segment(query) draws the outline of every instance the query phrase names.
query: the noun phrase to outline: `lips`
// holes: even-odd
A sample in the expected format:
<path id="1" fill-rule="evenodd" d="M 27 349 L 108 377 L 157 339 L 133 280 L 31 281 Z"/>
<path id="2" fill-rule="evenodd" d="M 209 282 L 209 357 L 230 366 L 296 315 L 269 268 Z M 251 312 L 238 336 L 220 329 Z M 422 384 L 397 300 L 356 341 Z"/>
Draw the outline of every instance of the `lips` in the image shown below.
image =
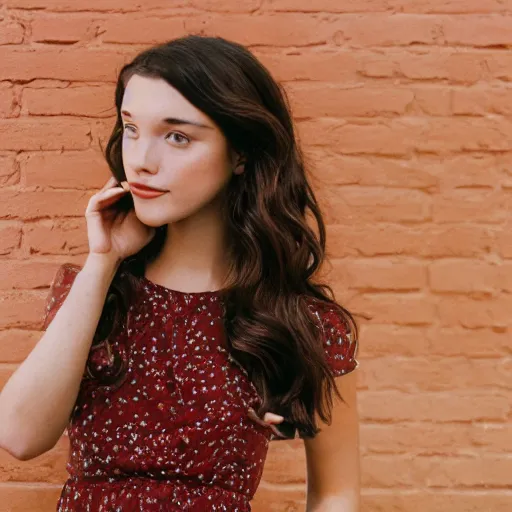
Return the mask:
<path id="1" fill-rule="evenodd" d="M 147 187 L 143 185 L 132 183 L 130 183 L 130 189 L 133 194 L 138 197 L 146 199 L 150 199 L 158 197 L 166 193 L 168 191 L 164 191 Z"/>

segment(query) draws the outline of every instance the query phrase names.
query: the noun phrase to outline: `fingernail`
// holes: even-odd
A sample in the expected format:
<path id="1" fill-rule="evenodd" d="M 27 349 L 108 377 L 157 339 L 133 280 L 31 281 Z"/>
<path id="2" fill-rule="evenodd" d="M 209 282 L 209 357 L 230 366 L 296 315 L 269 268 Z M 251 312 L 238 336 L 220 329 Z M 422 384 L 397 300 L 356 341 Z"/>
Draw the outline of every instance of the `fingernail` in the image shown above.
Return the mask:
<path id="1" fill-rule="evenodd" d="M 120 183 L 120 184 L 124 190 L 130 190 L 130 187 L 127 181 L 124 181 Z"/>

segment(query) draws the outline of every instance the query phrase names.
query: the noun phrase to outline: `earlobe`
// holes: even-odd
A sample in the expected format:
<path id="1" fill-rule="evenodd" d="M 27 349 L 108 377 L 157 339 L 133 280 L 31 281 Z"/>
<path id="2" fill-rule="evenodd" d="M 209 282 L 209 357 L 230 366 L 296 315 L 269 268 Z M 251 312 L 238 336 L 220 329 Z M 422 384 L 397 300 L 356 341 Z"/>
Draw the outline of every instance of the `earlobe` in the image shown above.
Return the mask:
<path id="1" fill-rule="evenodd" d="M 237 159 L 233 170 L 234 174 L 235 174 L 239 175 L 243 173 L 245 169 L 245 165 L 246 161 L 244 157 L 240 156 Z"/>

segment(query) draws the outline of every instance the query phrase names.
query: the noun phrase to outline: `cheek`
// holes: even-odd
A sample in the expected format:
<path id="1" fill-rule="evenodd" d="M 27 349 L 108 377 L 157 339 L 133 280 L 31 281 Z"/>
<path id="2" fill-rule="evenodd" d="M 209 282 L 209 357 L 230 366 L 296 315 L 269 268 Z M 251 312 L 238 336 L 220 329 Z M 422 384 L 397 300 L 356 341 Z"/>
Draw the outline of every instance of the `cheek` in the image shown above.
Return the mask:
<path id="1" fill-rule="evenodd" d="M 218 190 L 224 186 L 231 175 L 231 169 L 225 152 L 207 145 L 195 147 L 195 151 L 184 152 L 180 155 L 176 155 L 169 163 L 169 169 L 166 173 L 171 177 L 170 189 L 174 183 L 174 187 L 179 187 L 179 192 L 193 193 L 191 194 Z"/>

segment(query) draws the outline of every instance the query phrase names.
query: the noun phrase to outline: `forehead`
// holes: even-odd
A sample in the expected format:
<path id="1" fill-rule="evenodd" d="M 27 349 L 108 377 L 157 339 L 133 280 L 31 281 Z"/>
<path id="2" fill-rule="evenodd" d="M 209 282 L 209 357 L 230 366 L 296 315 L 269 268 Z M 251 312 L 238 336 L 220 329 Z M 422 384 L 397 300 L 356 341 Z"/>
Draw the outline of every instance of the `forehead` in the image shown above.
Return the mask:
<path id="1" fill-rule="evenodd" d="M 133 75 L 127 82 L 124 93 L 121 108 L 130 112 L 135 119 L 159 122 L 166 117 L 183 117 L 192 121 L 203 122 L 208 120 L 208 117 L 187 100 L 179 91 L 162 79 L 145 77 L 138 75 Z"/>

